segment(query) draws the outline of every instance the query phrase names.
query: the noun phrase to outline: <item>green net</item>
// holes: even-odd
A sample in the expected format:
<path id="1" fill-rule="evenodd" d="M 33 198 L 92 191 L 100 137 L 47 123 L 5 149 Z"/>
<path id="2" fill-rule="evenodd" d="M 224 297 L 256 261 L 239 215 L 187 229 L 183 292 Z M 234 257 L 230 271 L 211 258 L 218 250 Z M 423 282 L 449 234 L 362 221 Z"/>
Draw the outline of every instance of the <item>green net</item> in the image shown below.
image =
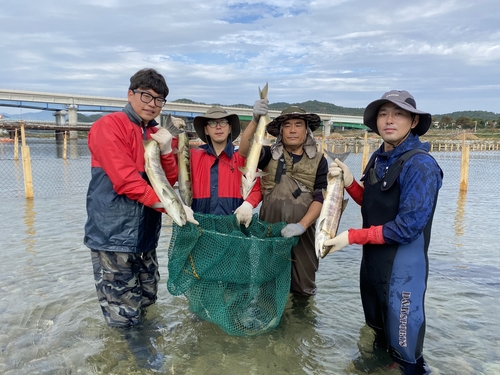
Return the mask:
<path id="1" fill-rule="evenodd" d="M 271 224 L 261 221 L 255 214 L 248 229 L 237 222 L 235 215 L 223 216 L 194 213 L 199 226 L 189 223 L 181 227 L 174 223 L 168 254 L 168 268 L 169 274 L 167 285 L 169 292 L 174 295 L 185 295 L 189 303 L 189 309 L 201 318 L 214 323 L 230 335 L 246 336 L 260 334 L 278 326 L 289 292 L 291 276 L 291 249 L 298 241 L 298 237 L 284 238 L 280 233 L 286 222 Z"/>

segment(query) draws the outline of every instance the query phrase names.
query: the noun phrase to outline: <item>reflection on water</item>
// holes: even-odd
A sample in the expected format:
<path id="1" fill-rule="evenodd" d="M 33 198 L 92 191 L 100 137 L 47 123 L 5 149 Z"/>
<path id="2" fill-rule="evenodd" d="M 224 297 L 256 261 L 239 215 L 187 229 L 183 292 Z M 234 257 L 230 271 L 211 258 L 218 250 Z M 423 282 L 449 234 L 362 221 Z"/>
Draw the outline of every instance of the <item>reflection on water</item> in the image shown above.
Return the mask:
<path id="1" fill-rule="evenodd" d="M 36 213 L 34 210 L 34 199 L 25 199 L 25 203 L 24 220 L 26 237 L 23 238 L 23 242 L 26 247 L 26 251 L 31 253 L 36 257 L 36 250 L 35 246 L 36 242 L 36 236 L 35 221 Z M 28 264 L 31 263 L 31 260 L 28 260 Z"/>
<path id="2" fill-rule="evenodd" d="M 467 191 L 459 191 L 457 202 L 457 207 L 456 211 L 454 224 L 455 232 L 455 237 L 459 237 L 464 235 L 464 227 L 465 223 L 464 220 L 466 200 L 467 196 Z"/>
<path id="3" fill-rule="evenodd" d="M 240 374 L 304 375 L 315 374 L 363 374 L 369 372 L 365 368 L 378 368 L 374 374 L 395 374 L 394 370 L 383 369 L 385 358 L 372 350 L 373 332 L 365 326 L 359 293 L 359 266 L 361 251 L 359 246 L 350 246 L 321 260 L 317 276 L 318 294 L 309 300 L 289 298 L 278 328 L 253 338 L 228 336 L 215 325 L 199 319 L 187 309 L 186 298 L 171 296 L 167 290 L 167 251 L 171 234 L 171 223 L 165 215 L 158 251 L 161 279 L 157 304 L 148 308 L 144 324 L 132 330 L 111 329 L 104 323 L 94 288 L 90 252 L 82 243 L 85 218 L 85 191 L 42 199 L 43 191 L 36 191 L 41 194 L 31 201 L 20 198 L 3 200 L 1 205 L 0 246 L 4 255 L 0 267 L 0 373 L 12 375 L 37 374 L 215 374 L 219 375 Z M 485 184 L 496 184 L 494 180 L 482 181 L 483 189 L 469 189 L 468 194 L 460 194 L 446 177 L 451 175 L 444 160 L 445 180 L 436 209 L 429 255 L 430 267 L 426 304 L 427 326 L 424 354 L 434 374 L 500 374 L 500 315 L 495 313 L 500 295 L 500 258 L 499 237 L 491 227 L 498 219 L 498 208 Z M 361 226 L 360 208 L 350 201 L 343 215 L 339 231 Z M 70 187 L 74 184 L 74 168 L 89 168 L 87 159 L 80 163 L 62 163 L 62 176 L 56 183 Z M 347 159 L 355 175 L 359 175 L 361 162 L 352 155 Z"/>

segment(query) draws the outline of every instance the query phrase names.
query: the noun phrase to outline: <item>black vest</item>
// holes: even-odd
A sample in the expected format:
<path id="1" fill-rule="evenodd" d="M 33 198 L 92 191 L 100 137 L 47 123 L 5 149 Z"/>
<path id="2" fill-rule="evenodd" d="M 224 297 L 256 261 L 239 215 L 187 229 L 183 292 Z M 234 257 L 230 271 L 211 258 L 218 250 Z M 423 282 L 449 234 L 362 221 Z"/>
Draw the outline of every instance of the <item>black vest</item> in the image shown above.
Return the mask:
<path id="1" fill-rule="evenodd" d="M 382 225 L 395 219 L 398 213 L 400 200 L 400 186 L 398 181 L 398 177 L 406 161 L 416 154 L 430 154 L 424 150 L 420 149 L 413 149 L 402 154 L 388 169 L 382 178 L 379 181 L 373 168 L 376 158 L 374 154 L 369 161 L 361 179 L 364 183 L 364 187 L 363 200 L 361 208 L 363 220 L 363 228 L 368 228 L 372 226 Z M 425 252 L 427 252 L 430 240 L 430 235 L 433 215 L 437 199 L 435 201 L 432 213 L 424 229 L 425 247 Z M 364 245 L 363 248 L 364 255 L 372 254 L 376 257 L 376 251 L 381 245 Z M 384 250 L 395 254 L 399 245 L 397 244 L 383 244 Z M 384 253 L 391 258 L 393 254 Z"/>

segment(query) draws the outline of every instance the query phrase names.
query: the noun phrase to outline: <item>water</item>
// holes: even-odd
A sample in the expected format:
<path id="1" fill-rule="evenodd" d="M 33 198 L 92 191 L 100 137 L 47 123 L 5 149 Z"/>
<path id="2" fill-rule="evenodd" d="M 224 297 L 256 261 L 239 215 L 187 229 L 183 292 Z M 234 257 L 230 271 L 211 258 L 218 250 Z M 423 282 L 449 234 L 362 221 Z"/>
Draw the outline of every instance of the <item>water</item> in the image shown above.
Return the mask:
<path id="1" fill-rule="evenodd" d="M 38 187 L 39 194 L 33 201 L 22 198 L 1 199 L 0 247 L 4 256 L 0 265 L 0 374 L 27 374 L 251 374 L 364 374 L 354 368 L 353 361 L 370 348 L 371 332 L 364 325 L 359 290 L 358 274 L 361 255 L 360 246 L 350 246 L 321 260 L 318 276 L 318 294 L 305 305 L 290 298 L 278 329 L 259 336 L 246 338 L 229 336 L 213 324 L 200 320 L 187 310 L 186 299 L 169 295 L 165 285 L 167 278 L 167 249 L 171 232 L 171 221 L 165 216 L 158 252 L 162 278 L 157 304 L 148 309 L 146 321 L 140 328 L 129 331 L 108 328 L 104 322 L 95 292 L 89 251 L 82 243 L 85 214 L 85 192 L 77 189 L 71 194 L 43 197 L 43 188 Z M 495 225 L 498 219 L 498 201 L 493 194 L 494 181 L 485 174 L 499 164 L 489 157 L 483 158 L 478 168 L 471 162 L 470 174 L 471 184 L 467 194 L 459 194 L 456 161 L 459 155 L 436 155 L 446 175 L 436 211 L 429 257 L 431 262 L 426 303 L 427 327 L 424 354 L 435 374 L 500 374 L 500 316 L 496 309 L 500 295 L 500 245 Z M 340 230 L 361 226 L 361 216 L 355 203 L 350 201 L 342 219 Z M 350 155 L 347 162 L 359 176 L 360 155 Z M 375 374 L 398 374 L 393 370 L 378 370 Z M 69 162 L 67 167 L 81 169 L 82 165 Z M 87 177 L 88 171 L 79 171 Z"/>

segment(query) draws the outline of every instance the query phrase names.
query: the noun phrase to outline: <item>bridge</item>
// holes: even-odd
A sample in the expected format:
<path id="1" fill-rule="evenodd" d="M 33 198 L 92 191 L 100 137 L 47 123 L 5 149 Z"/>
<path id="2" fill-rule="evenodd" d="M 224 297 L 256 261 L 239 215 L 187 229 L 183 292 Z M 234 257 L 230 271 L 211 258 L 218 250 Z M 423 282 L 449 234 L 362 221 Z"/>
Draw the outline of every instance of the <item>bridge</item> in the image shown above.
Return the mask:
<path id="1" fill-rule="evenodd" d="M 128 102 L 126 98 L 119 98 L 94 96 L 27 91 L 22 90 L 0 89 L 0 106 L 13 107 L 54 111 L 60 114 L 59 119 L 56 114 L 56 123 L 63 124 L 67 113 L 69 127 L 77 126 L 77 112 L 111 112 L 120 111 Z M 206 112 L 210 105 L 171 102 L 167 102 L 163 108 L 162 114 L 170 114 L 173 116 L 187 118 L 188 125 L 194 117 L 201 115 Z M 329 124 L 328 130 L 332 127 L 346 127 L 351 128 L 366 129 L 361 116 L 338 115 L 332 114 L 322 114 L 318 113 L 324 125 Z M 237 114 L 242 121 L 250 121 L 252 117 L 252 107 L 233 107 L 223 106 L 228 112 Z M 269 117 L 274 118 L 280 114 L 280 111 L 269 110 Z"/>

